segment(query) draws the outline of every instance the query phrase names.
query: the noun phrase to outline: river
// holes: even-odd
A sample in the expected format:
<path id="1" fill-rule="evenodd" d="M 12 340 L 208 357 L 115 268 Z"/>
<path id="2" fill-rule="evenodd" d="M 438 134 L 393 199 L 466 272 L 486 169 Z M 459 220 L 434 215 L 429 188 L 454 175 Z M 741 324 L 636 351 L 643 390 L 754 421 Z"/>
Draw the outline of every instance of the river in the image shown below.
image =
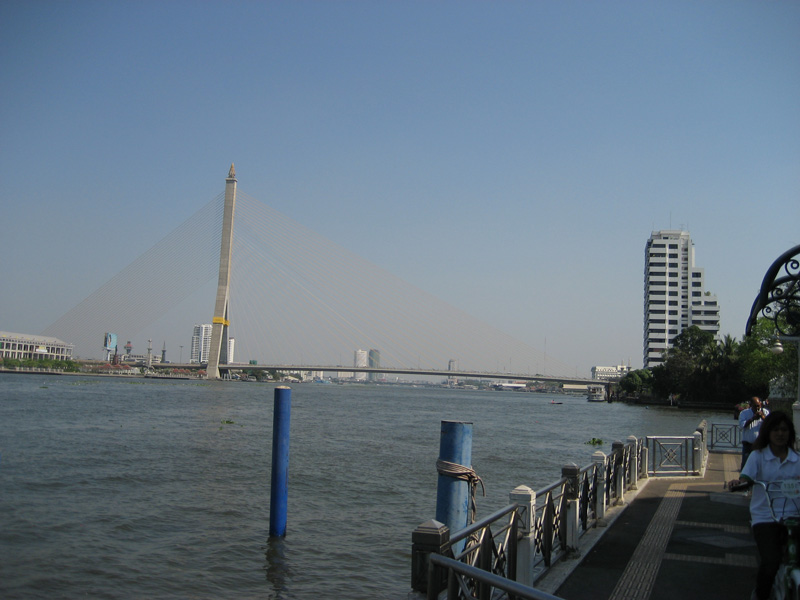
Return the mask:
<path id="1" fill-rule="evenodd" d="M 4 598 L 292 598 L 405 599 L 410 589 L 411 531 L 435 515 L 439 432 L 442 419 L 473 422 L 473 467 L 486 486 L 486 496 L 478 495 L 478 518 L 508 504 L 508 493 L 521 483 L 537 490 L 557 480 L 564 463 L 589 464 L 596 447 L 584 443 L 594 437 L 604 440 L 599 449 L 609 453 L 612 441 L 632 435 L 690 435 L 700 421 L 731 423 L 731 413 L 588 402 L 582 397 L 511 392 L 468 391 L 426 387 L 298 384 L 292 388 L 287 536 L 281 539 L 268 538 L 273 386 L 269 384 L 0 374 L 0 595 Z"/>

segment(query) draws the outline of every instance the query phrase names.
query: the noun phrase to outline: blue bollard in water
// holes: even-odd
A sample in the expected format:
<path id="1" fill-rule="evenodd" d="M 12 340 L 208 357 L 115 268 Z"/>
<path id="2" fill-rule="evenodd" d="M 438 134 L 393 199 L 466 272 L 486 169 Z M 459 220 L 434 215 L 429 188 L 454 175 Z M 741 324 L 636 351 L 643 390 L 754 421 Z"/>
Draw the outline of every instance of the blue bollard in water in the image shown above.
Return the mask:
<path id="1" fill-rule="evenodd" d="M 291 391 L 289 387 L 282 386 L 275 389 L 274 398 L 273 427 L 271 484 L 270 503 L 270 515 L 269 536 L 274 537 L 284 537 L 286 532 L 288 500 L 288 478 L 291 400 Z"/>
<path id="2" fill-rule="evenodd" d="M 444 524 L 449 528 L 451 535 L 465 528 L 468 524 L 469 514 L 470 486 L 469 482 L 445 475 L 439 474 L 438 478 L 436 510 L 436 520 Z M 472 423 L 449 421 L 441 421 L 439 460 L 445 461 L 471 468 L 472 436 Z M 459 551 L 455 546 L 454 550 Z"/>

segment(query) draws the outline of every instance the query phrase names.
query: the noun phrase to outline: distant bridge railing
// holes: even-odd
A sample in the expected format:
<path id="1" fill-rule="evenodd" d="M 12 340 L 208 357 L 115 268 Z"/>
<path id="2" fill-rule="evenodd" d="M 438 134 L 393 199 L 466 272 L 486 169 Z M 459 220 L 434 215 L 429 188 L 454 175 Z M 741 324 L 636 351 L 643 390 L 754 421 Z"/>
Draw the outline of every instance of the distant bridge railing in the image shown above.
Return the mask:
<path id="1" fill-rule="evenodd" d="M 533 587 L 558 561 L 580 555 L 580 539 L 595 527 L 606 525 L 605 518 L 611 507 L 623 505 L 626 492 L 638 489 L 641 482 L 651 476 L 678 475 L 701 475 L 706 461 L 706 424 L 704 420 L 692 436 L 649 436 L 645 438 L 629 437 L 626 442 L 613 442 L 611 454 L 595 451 L 591 465 L 581 468 L 573 464 L 564 466 L 560 480 L 536 492 L 526 486 L 518 486 L 510 494 L 511 504 L 452 535 L 446 526 L 434 520 L 422 524 L 412 534 L 412 588 L 419 594 L 435 600 L 446 590 L 448 600 L 474 598 L 489 599 L 501 592 L 523 598 L 555 598 Z M 515 584 L 513 589 L 498 585 L 498 578 Z M 453 550 L 463 544 L 463 549 L 455 555 Z M 647 459 L 651 452 L 656 452 L 657 458 Z M 522 595 L 519 586 L 528 591 Z"/>
<path id="2" fill-rule="evenodd" d="M 445 370 L 429 368 L 377 367 L 361 367 L 337 365 L 314 365 L 291 364 L 278 365 L 220 364 L 220 371 L 259 370 L 286 372 L 311 371 L 358 373 L 393 375 L 414 375 L 427 376 L 487 379 L 574 384 L 579 385 L 597 384 L 598 380 L 567 376 L 498 372 L 470 370 Z M 193 365 L 198 367 L 206 365 Z"/>

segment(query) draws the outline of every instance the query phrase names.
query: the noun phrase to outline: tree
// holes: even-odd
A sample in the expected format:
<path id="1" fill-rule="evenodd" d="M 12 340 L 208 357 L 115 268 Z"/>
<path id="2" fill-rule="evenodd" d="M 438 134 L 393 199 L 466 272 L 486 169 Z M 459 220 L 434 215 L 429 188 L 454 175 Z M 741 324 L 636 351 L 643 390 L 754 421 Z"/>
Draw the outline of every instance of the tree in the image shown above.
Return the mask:
<path id="1" fill-rule="evenodd" d="M 666 398 L 673 394 L 678 395 L 682 401 L 734 405 L 747 400 L 754 395 L 765 397 L 769 394 L 770 383 L 781 377 L 792 390 L 797 388 L 797 348 L 795 344 L 785 344 L 783 354 L 775 355 L 770 350 L 774 337 L 774 324 L 762 317 L 753 328 L 750 335 L 740 342 L 728 335 L 721 339 L 715 339 L 713 335 L 691 326 L 674 339 L 672 348 L 665 353 L 665 362 L 652 370 L 652 390 L 657 397 Z"/>
<path id="2" fill-rule="evenodd" d="M 653 390 L 660 397 L 665 398 L 674 394 L 678 395 L 682 401 L 697 402 L 708 402 L 724 404 L 735 403 L 746 396 L 740 381 L 740 361 L 738 353 L 739 343 L 729 335 L 719 341 L 709 332 L 704 331 L 693 325 L 674 338 L 672 347 L 666 353 L 666 358 L 663 364 L 653 369 Z"/>
<path id="3" fill-rule="evenodd" d="M 621 390 L 627 394 L 634 394 L 641 395 L 644 391 L 649 391 L 652 383 L 652 372 L 648 369 L 639 369 L 628 373 L 622 378 L 618 384 Z"/>
<path id="4" fill-rule="evenodd" d="M 714 335 L 694 325 L 683 331 L 673 339 L 673 347 L 667 351 L 668 356 L 673 353 L 678 352 L 683 353 L 695 360 L 699 362 L 710 352 L 715 345 Z"/>
<path id="5" fill-rule="evenodd" d="M 783 354 L 774 354 L 770 349 L 774 342 L 774 324 L 769 319 L 760 318 L 752 328 L 750 333 L 741 344 L 739 350 L 741 365 L 741 383 L 748 390 L 750 395 L 765 397 L 769 394 L 770 381 L 785 377 L 786 383 L 796 390 L 797 380 L 797 344 L 783 344 Z"/>

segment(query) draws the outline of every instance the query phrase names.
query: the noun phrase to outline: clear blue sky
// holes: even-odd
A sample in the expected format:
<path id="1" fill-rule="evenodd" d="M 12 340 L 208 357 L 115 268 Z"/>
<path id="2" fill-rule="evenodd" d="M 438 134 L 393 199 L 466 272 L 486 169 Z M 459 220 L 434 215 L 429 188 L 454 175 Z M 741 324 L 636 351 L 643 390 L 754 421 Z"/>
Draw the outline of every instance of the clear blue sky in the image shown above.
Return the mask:
<path id="1" fill-rule="evenodd" d="M 2 256 L 0 263 L 0 330 L 39 333 L 223 190 L 228 167 L 235 161 L 240 189 L 395 274 L 588 374 L 591 365 L 627 362 L 641 367 L 644 244 L 653 229 L 687 228 L 696 244 L 696 265 L 705 268 L 707 287 L 720 298 L 723 332 L 739 338 L 765 271 L 777 256 L 800 241 L 800 2 L 379 2 L 154 2 L 4 0 L 0 5 L 0 173 Z"/>

